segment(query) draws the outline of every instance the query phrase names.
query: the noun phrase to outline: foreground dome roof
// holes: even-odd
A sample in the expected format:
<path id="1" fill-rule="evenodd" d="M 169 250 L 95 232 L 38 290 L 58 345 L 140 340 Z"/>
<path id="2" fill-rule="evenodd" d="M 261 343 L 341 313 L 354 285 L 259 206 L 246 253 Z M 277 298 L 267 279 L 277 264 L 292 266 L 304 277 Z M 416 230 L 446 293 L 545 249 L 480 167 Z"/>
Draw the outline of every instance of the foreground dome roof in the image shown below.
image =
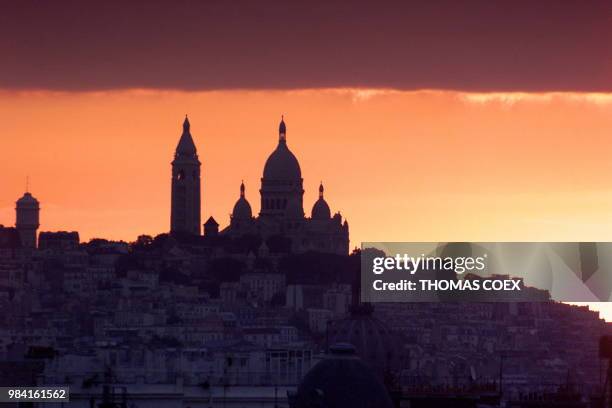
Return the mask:
<path id="1" fill-rule="evenodd" d="M 320 407 L 333 408 L 391 408 L 393 405 L 385 387 L 368 366 L 357 357 L 351 344 L 337 344 L 330 347 L 330 353 L 327 357 L 316 364 L 304 377 L 298 388 L 294 406 L 298 408 Z"/>
<path id="2" fill-rule="evenodd" d="M 243 182 L 240 187 L 240 197 L 237 201 L 233 209 L 232 216 L 233 219 L 241 219 L 243 220 L 252 218 L 252 211 L 251 207 L 249 203 L 245 197 L 245 187 Z"/>
<path id="3" fill-rule="evenodd" d="M 286 139 L 286 126 L 283 119 L 279 127 L 279 142 L 276 148 L 268 158 L 264 167 L 263 178 L 268 180 L 287 181 L 301 180 L 301 170 L 297 159 L 287 146 Z"/>
<path id="4" fill-rule="evenodd" d="M 319 189 L 319 199 L 315 203 L 312 209 L 311 216 L 312 219 L 327 220 L 331 218 L 331 213 L 330 208 L 323 196 L 324 188 L 321 182 Z"/>
<path id="5" fill-rule="evenodd" d="M 394 368 L 394 366 L 400 362 L 399 349 L 399 344 L 397 336 L 383 321 L 375 317 L 373 313 L 373 308 L 368 304 L 364 304 L 352 308 L 350 317 L 331 322 L 328 333 L 330 344 L 339 343 L 348 343 L 354 346 L 357 354 L 373 369 L 378 372 Z"/>

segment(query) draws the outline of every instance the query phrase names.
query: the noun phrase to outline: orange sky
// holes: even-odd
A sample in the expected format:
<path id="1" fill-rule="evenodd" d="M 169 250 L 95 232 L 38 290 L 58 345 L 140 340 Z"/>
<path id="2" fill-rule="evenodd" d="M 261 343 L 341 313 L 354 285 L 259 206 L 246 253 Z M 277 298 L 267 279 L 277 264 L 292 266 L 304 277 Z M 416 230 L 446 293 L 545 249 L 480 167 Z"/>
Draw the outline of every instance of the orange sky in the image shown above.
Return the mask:
<path id="1" fill-rule="evenodd" d="M 243 177 L 247 187 L 247 197 L 257 213 L 259 181 L 265 160 L 276 144 L 279 116 L 285 113 L 288 129 L 288 144 L 301 162 L 305 189 L 305 207 L 309 214 L 319 181 L 323 180 L 332 210 L 340 210 L 350 222 L 352 247 L 364 240 L 426 241 L 467 240 L 612 240 L 612 164 L 609 141 L 612 134 L 612 95 L 578 94 L 471 94 L 433 91 L 405 92 L 375 90 L 239 91 L 195 93 L 137 90 L 89 93 L 0 92 L 0 132 L 3 156 L 0 166 L 0 223 L 11 225 L 14 221 L 14 201 L 23 193 L 26 176 L 30 176 L 32 193 L 42 202 L 41 230 L 76 229 L 85 240 L 95 236 L 131 240 L 141 233 L 154 234 L 168 230 L 170 164 L 185 112 L 189 115 L 203 167 L 203 220 L 212 215 L 225 226 Z"/>
<path id="2" fill-rule="evenodd" d="M 254 213 L 259 211 L 258 189 L 264 162 L 276 144 L 279 115 L 286 114 L 288 144 L 300 161 L 304 179 L 306 211 L 309 215 L 321 179 L 332 211 L 340 210 L 350 223 L 352 248 L 362 241 L 612 241 L 612 160 L 610 156 L 612 131 L 612 94 L 474 94 L 455 92 L 328 89 L 324 90 L 183 92 L 140 90 L 79 93 L 29 92 L 0 91 L 0 224 L 14 224 L 14 202 L 24 191 L 26 175 L 30 178 L 31 191 L 41 202 L 41 230 L 79 230 L 83 239 L 98 237 L 132 240 L 142 233 L 155 234 L 169 230 L 170 165 L 185 113 L 189 113 L 191 128 L 203 166 L 203 221 L 212 214 L 223 227 L 228 223 L 230 210 L 238 196 L 240 180 L 244 179 Z"/>

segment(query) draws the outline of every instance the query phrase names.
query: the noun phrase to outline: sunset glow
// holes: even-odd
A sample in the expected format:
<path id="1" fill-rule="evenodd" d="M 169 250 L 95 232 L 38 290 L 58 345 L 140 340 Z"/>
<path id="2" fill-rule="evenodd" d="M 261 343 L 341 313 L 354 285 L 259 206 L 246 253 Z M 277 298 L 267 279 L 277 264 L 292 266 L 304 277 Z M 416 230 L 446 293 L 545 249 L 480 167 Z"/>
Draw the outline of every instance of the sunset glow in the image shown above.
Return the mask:
<path id="1" fill-rule="evenodd" d="M 404 406 L 603 407 L 612 402 L 612 336 L 612 52 L 612 2 L 440 0 L 429 2 L 227 2 L 190 0 L 51 2 L 24 0 L 7 4 L 0 13 L 0 382 L 0 401 L 37 406 L 44 403 L 82 407 L 147 406 L 389 408 Z"/>
<path id="2" fill-rule="evenodd" d="M 157 234 L 168 230 L 170 161 L 180 133 L 182 119 L 187 112 L 203 166 L 203 220 L 212 215 L 224 226 L 238 194 L 239 181 L 245 179 L 248 200 L 258 212 L 258 192 L 263 163 L 276 144 L 276 128 L 281 114 L 286 114 L 289 144 L 301 162 L 305 184 L 305 209 L 311 208 L 319 181 L 323 180 L 332 211 L 342 209 L 350 224 L 353 247 L 363 240 L 474 240 L 610 240 L 612 197 L 610 183 L 609 136 L 612 132 L 612 96 L 608 94 L 477 94 L 434 91 L 404 92 L 389 90 L 328 89 L 324 90 L 274 91 L 181 92 L 140 90 L 86 93 L 4 92 L 0 94 L 0 128 L 5 156 L 0 169 L 5 177 L 0 198 L 0 222 L 8 226 L 14 223 L 14 202 L 22 193 L 29 175 L 32 193 L 42 201 L 41 230 L 77 229 L 84 240 L 97 236 L 133 241 L 139 233 Z"/>

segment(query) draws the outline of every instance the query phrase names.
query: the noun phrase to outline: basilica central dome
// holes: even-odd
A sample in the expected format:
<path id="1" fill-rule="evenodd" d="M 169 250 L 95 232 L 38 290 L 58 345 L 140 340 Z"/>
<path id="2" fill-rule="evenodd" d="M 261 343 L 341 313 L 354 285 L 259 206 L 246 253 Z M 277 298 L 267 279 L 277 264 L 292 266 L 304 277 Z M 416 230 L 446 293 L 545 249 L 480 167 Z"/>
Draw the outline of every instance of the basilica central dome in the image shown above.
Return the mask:
<path id="1" fill-rule="evenodd" d="M 286 139 L 286 126 L 283 119 L 279 126 L 279 142 L 276 148 L 268 158 L 264 167 L 263 178 L 267 180 L 276 181 L 293 181 L 301 179 L 301 171 L 299 163 L 297 159 L 287 146 Z"/>
<path id="2" fill-rule="evenodd" d="M 272 217 L 278 222 L 291 222 L 293 227 L 304 218 L 303 203 L 303 183 L 300 166 L 297 159 L 287 146 L 286 133 L 286 124 L 282 118 L 279 127 L 279 134 L 278 145 L 266 161 L 261 182 L 261 208 L 260 215 L 266 217 Z"/>

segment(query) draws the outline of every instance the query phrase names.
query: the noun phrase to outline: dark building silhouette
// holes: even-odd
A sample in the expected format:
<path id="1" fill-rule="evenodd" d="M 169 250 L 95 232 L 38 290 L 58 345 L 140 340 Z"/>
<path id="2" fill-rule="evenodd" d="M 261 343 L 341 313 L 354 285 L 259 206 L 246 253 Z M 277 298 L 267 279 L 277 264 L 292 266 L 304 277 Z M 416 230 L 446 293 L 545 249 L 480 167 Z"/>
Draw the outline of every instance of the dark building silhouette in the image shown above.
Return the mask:
<path id="1" fill-rule="evenodd" d="M 5 227 L 2 225 L 0 225 L 0 250 L 4 249 L 9 250 L 13 250 L 18 249 L 22 247 L 21 238 L 17 229 L 12 227 Z"/>
<path id="2" fill-rule="evenodd" d="M 279 135 L 277 147 L 269 156 L 264 166 L 260 191 L 261 209 L 258 217 L 253 217 L 251 206 L 246 198 L 244 182 L 240 187 L 240 195 L 233 209 L 229 226 L 220 233 L 235 236 L 256 234 L 266 238 L 272 236 L 282 236 L 291 239 L 291 251 L 296 253 L 312 251 L 341 254 L 349 254 L 349 229 L 347 221 L 338 213 L 332 216 L 330 208 L 324 197 L 324 188 L 322 182 L 319 187 L 319 197 L 312 208 L 311 217 L 306 217 L 303 205 L 303 180 L 299 162 L 287 145 L 287 126 L 282 118 L 279 127 Z"/>
<path id="3" fill-rule="evenodd" d="M 201 164 L 198 158 L 196 146 L 190 133 L 190 124 L 188 118 L 186 117 L 183 124 L 183 131 L 176 149 L 175 155 L 172 166 L 171 209 L 171 233 L 179 232 L 200 235 L 201 216 L 200 179 L 200 172 Z"/>
<path id="4" fill-rule="evenodd" d="M 70 232 L 66 231 L 58 231 L 56 232 L 41 232 L 39 238 L 39 249 L 44 250 L 59 250 L 61 251 L 78 249 L 80 242 L 79 232 L 73 231 Z"/>
<path id="5" fill-rule="evenodd" d="M 219 225 L 213 217 L 212 216 L 208 218 L 208 219 L 204 225 L 204 235 L 207 236 L 217 236 L 219 231 L 218 229 Z"/>
<path id="6" fill-rule="evenodd" d="M 39 215 L 40 209 L 38 200 L 32 196 L 28 191 L 16 202 L 16 229 L 18 230 L 21 240 L 23 246 L 29 248 L 36 248 L 37 244 L 37 231 L 39 227 Z"/>
<path id="7" fill-rule="evenodd" d="M 261 208 L 258 217 L 254 217 L 252 208 L 246 197 L 244 181 L 240 186 L 240 194 L 231 214 L 229 226 L 221 230 L 212 216 L 204 227 L 206 235 L 225 235 L 235 237 L 247 235 L 257 235 L 265 240 L 274 236 L 287 238 L 291 243 L 290 251 L 296 253 L 312 251 L 341 254 L 349 254 L 349 226 L 338 211 L 332 216 L 330 208 L 324 197 L 324 188 L 322 182 L 319 187 L 319 197 L 312 209 L 310 218 L 305 215 L 303 204 L 303 180 L 299 162 L 287 145 L 287 128 L 285 122 L 281 119 L 277 147 L 269 156 L 264 167 L 260 190 Z M 200 163 L 194 141 L 190 133 L 190 121 L 185 117 L 182 136 L 179 141 L 172 167 L 171 233 L 187 233 L 200 236 Z"/>

